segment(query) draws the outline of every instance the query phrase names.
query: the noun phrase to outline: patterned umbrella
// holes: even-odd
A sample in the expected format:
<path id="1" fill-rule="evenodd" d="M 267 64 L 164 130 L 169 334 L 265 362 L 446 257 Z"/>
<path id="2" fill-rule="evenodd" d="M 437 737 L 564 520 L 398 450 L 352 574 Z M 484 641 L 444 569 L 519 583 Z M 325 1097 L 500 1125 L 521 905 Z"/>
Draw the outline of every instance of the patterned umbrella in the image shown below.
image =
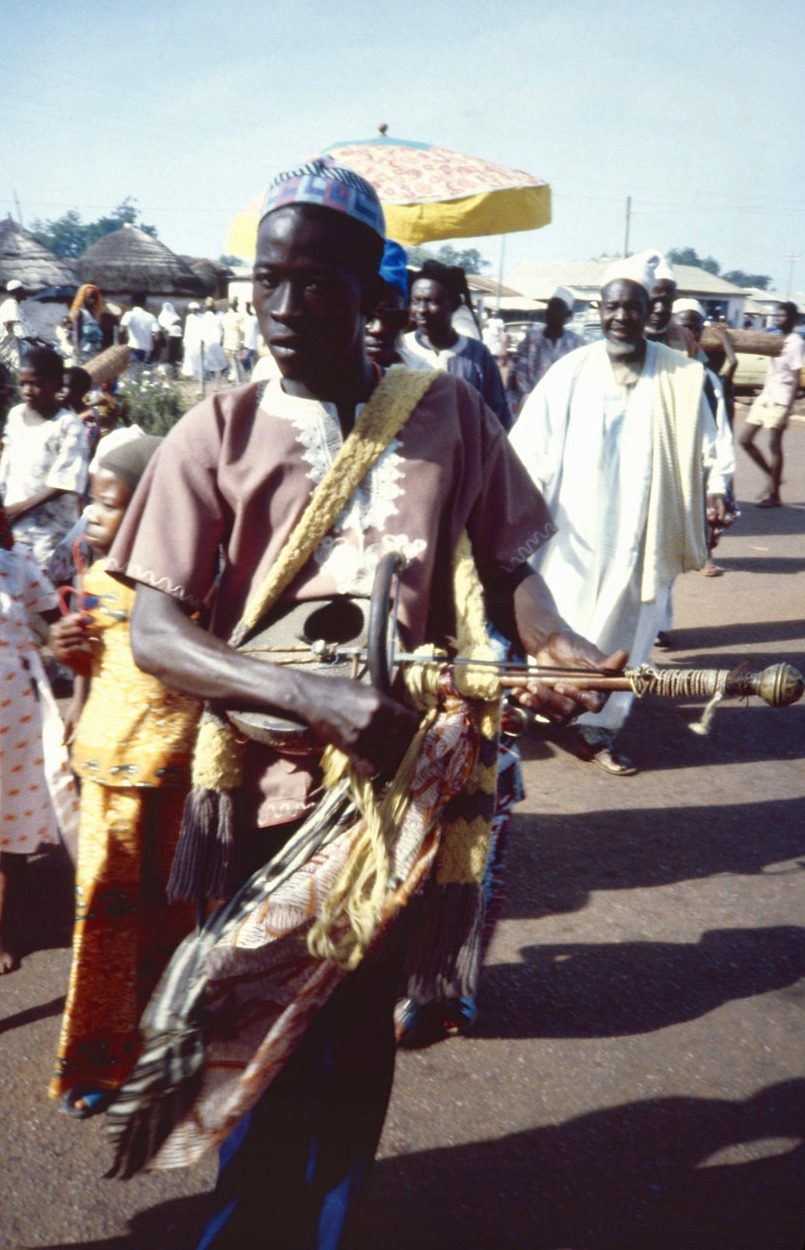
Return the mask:
<path id="1" fill-rule="evenodd" d="M 326 149 L 325 154 L 361 174 L 377 188 L 384 210 L 388 236 L 404 244 L 413 245 L 435 240 L 503 234 L 538 228 L 551 222 L 551 190 L 547 183 L 527 173 L 429 144 L 388 138 L 382 126 L 380 136 L 373 139 L 338 143 Z M 232 222 L 226 249 L 240 256 L 254 256 L 261 197 L 251 202 Z"/>

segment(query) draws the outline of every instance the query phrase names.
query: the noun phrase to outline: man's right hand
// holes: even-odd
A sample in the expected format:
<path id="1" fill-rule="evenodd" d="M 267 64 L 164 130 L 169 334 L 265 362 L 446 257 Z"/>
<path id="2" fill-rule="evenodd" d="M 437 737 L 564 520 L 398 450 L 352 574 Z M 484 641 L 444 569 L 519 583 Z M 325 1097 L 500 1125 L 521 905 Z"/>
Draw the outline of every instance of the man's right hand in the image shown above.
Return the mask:
<path id="1" fill-rule="evenodd" d="M 391 773 L 400 762 L 418 726 L 419 718 L 414 711 L 370 686 L 349 679 L 317 677 L 308 674 L 304 677 L 305 697 L 299 713 L 323 744 L 331 743 L 345 752 L 359 772 L 368 776 L 378 773 Z"/>
<path id="2" fill-rule="evenodd" d="M 136 664 L 165 684 L 195 698 L 208 699 L 220 708 L 275 710 L 279 717 L 291 716 L 308 725 L 324 745 L 330 743 L 343 750 L 365 776 L 393 769 L 402 757 L 419 723 L 416 713 L 369 686 L 351 680 L 306 673 L 303 669 L 271 664 L 239 652 L 200 628 L 173 598 L 153 588 L 140 586 L 137 590 L 131 621 L 131 641 Z"/>

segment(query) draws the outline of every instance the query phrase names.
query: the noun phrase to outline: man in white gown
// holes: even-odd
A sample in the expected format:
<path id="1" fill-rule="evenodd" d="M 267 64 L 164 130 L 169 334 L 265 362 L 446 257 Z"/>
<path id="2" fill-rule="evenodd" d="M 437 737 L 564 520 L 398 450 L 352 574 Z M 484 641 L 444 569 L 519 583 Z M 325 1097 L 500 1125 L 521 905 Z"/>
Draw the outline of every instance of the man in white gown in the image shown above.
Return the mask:
<path id="1" fill-rule="evenodd" d="M 605 339 L 570 353 L 555 364 L 528 399 L 510 437 L 515 448 L 544 495 L 560 531 L 533 559 L 556 598 L 558 609 L 572 627 L 606 651 L 628 647 L 632 666 L 647 661 L 675 575 L 705 564 L 705 473 L 713 507 L 723 514 L 726 465 L 719 463 L 714 420 L 703 394 L 703 366 L 643 337 L 657 253 L 645 253 L 616 263 L 606 272 L 599 307 Z M 628 775 L 637 771 L 633 763 L 614 749 L 615 739 L 630 711 L 632 694 L 613 694 L 602 713 L 577 718 L 583 753 L 613 775 Z"/>

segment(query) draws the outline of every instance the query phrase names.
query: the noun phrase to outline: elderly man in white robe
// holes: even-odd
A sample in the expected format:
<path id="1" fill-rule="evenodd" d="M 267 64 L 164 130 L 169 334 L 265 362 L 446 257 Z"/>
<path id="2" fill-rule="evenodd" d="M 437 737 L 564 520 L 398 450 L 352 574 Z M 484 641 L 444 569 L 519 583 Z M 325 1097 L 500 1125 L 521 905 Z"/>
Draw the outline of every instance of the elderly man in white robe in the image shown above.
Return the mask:
<path id="1" fill-rule="evenodd" d="M 702 567 L 708 558 L 705 531 L 705 482 L 709 493 L 707 505 L 723 515 L 725 479 L 731 467 L 720 461 L 714 420 L 703 393 L 703 365 L 644 337 L 657 253 L 644 253 L 610 265 L 601 290 L 600 316 L 605 339 L 572 352 L 556 363 L 529 397 L 510 436 L 513 445 L 546 498 L 560 531 L 534 561 L 553 592 L 560 612 L 571 625 L 603 649 L 628 648 L 633 666 L 646 662 L 664 612 L 670 586 L 677 574 Z M 638 769 L 614 748 L 616 737 L 628 715 L 634 696 L 627 693 L 613 695 L 602 713 L 578 717 L 579 753 L 613 775 L 631 775 Z"/>

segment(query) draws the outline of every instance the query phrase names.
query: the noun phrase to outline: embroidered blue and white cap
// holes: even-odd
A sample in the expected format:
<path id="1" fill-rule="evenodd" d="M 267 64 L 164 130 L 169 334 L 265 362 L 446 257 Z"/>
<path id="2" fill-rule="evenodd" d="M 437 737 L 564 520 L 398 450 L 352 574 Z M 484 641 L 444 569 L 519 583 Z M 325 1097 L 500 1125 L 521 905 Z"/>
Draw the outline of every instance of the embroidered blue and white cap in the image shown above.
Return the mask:
<path id="1" fill-rule="evenodd" d="M 273 211 L 296 204 L 315 204 L 349 216 L 375 232 L 380 238 L 385 238 L 385 224 L 383 212 L 376 190 L 367 180 L 345 166 L 339 165 L 330 158 L 322 156 L 294 169 L 277 174 L 269 186 L 260 214 L 260 220 Z"/>

